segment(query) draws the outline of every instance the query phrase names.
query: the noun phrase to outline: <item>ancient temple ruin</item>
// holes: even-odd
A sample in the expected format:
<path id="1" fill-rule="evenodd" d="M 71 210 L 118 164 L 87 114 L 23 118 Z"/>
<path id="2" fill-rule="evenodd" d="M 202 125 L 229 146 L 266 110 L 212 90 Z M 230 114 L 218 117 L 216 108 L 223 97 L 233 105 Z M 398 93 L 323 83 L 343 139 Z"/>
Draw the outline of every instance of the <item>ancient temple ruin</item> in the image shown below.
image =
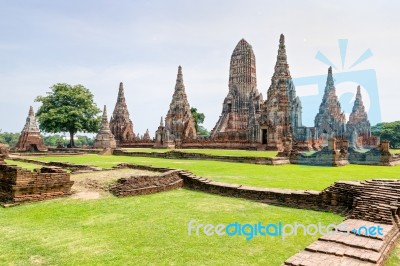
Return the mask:
<path id="1" fill-rule="evenodd" d="M 110 121 L 110 127 L 111 131 L 114 136 L 117 143 L 120 144 L 134 141 L 135 135 L 133 129 L 133 124 L 129 116 L 129 112 L 127 106 L 124 94 L 124 89 L 123 84 L 121 81 L 119 88 L 118 96 L 114 111 Z"/>
<path id="2" fill-rule="evenodd" d="M 358 149 L 362 149 L 364 147 L 369 147 L 376 146 L 377 142 L 378 142 L 377 138 L 371 135 L 371 127 L 362 99 L 361 90 L 360 86 L 358 86 L 353 108 L 351 113 L 349 117 L 349 122 L 348 120 L 346 129 L 347 133 L 347 136 L 350 142 L 350 147 Z"/>
<path id="3" fill-rule="evenodd" d="M 9 146 L 4 144 L 0 143 L 0 164 L 4 164 L 5 163 L 4 160 L 5 159 L 8 157 L 9 151 Z"/>
<path id="4" fill-rule="evenodd" d="M 158 129 L 156 131 L 156 136 L 154 148 L 175 148 L 175 144 L 172 137 L 169 132 L 164 125 L 164 120 L 162 116 L 160 122 Z"/>
<path id="5" fill-rule="evenodd" d="M 110 128 L 115 137 L 118 146 L 142 147 L 197 148 L 221 148 L 271 150 L 278 150 L 280 155 L 288 156 L 291 151 L 319 150 L 324 146 L 328 146 L 328 139 L 336 138 L 338 147 L 341 150 L 345 141 L 353 148 L 374 147 L 377 143 L 377 138 L 371 136 L 370 125 L 362 101 L 360 89 L 358 89 L 353 111 L 346 126 L 346 118 L 337 96 L 331 66 L 329 69 L 323 97 L 317 114 L 314 121 L 314 127 L 307 127 L 302 124 L 302 105 L 300 99 L 296 94 L 296 90 L 290 72 L 286 53 L 285 36 L 281 34 L 279 41 L 277 58 L 267 95 L 267 99 L 263 101 L 263 95 L 257 90 L 256 65 L 255 55 L 251 45 L 246 40 L 241 39 L 235 48 L 231 56 L 229 74 L 228 93 L 223 102 L 221 114 L 209 137 L 197 137 L 194 120 L 191 114 L 182 75 L 182 68 L 178 67 L 178 73 L 174 92 L 167 115 L 161 122 L 156 132 L 155 139 L 151 139 L 147 131 L 143 136 L 133 134 L 133 128 L 128 112 L 122 82 L 120 86 L 117 103 L 110 124 Z"/>
<path id="6" fill-rule="evenodd" d="M 322 101 L 319 108 L 319 112 L 316 116 L 314 121 L 318 136 L 325 144 L 329 138 L 333 138 L 334 137 L 340 139 L 344 138 L 346 130 L 346 118 L 344 112 L 342 111 L 340 103 L 336 95 L 336 91 L 332 74 L 332 67 L 329 67 L 328 71 L 328 75 L 325 89 Z"/>
<path id="7" fill-rule="evenodd" d="M 101 148 L 103 149 L 108 148 L 112 148 L 110 149 L 116 148 L 116 142 L 114 136 L 111 132 L 110 127 L 108 121 L 106 105 L 104 108 L 101 125 L 100 130 L 97 135 L 95 139 L 94 146 L 96 148 Z"/>
<path id="8" fill-rule="evenodd" d="M 187 139 L 193 140 L 197 138 L 197 134 L 194 121 L 190 109 L 190 107 L 185 90 L 185 87 L 183 82 L 182 67 L 179 65 L 175 88 L 171 103 L 167 114 L 165 120 L 165 128 L 162 120 L 159 127 L 156 133 L 156 146 L 161 147 L 172 147 L 170 146 L 180 147 L 183 141 Z"/>
<path id="9" fill-rule="evenodd" d="M 19 151 L 47 151 L 47 147 L 46 147 L 40 134 L 40 131 L 37 125 L 36 118 L 32 106 L 30 106 L 28 117 L 27 117 L 25 125 L 22 131 L 18 141 L 16 145 L 16 150 Z"/>
<path id="10" fill-rule="evenodd" d="M 256 69 L 256 62 L 254 53 L 251 45 L 246 40 L 241 39 L 234 49 L 231 57 L 229 75 L 229 91 L 223 103 L 222 112 L 214 128 L 211 132 L 211 138 L 214 139 L 229 141 L 248 140 L 249 124 L 250 121 L 255 119 L 255 115 L 259 112 L 263 99 L 262 94 L 258 92 L 257 88 Z"/>
<path id="11" fill-rule="evenodd" d="M 276 64 L 275 63 L 274 73 L 271 79 L 271 84 L 267 93 L 267 100 L 263 103 L 260 116 L 255 126 L 252 140 L 259 142 L 267 147 L 267 149 L 275 149 L 282 150 L 285 142 L 286 141 L 290 142 L 299 135 L 299 139 L 304 137 L 302 132 L 298 133 L 297 129 L 302 127 L 302 108 L 300 100 L 296 95 L 295 87 L 292 80 L 287 59 L 284 34 L 281 34 L 279 42 L 279 46 Z"/>
<path id="12" fill-rule="evenodd" d="M 150 136 L 150 135 L 148 128 L 143 136 L 142 141 L 147 142 L 151 142 L 152 140 Z"/>

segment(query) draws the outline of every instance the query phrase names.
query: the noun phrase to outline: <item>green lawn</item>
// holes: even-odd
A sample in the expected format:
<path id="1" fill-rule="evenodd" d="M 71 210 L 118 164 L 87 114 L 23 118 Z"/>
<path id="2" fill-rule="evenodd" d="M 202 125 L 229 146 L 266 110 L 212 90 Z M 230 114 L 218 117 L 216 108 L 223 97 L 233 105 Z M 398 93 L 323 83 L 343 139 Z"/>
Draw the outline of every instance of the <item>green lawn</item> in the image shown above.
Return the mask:
<path id="1" fill-rule="evenodd" d="M 391 253 L 389 258 L 388 259 L 385 263 L 385 266 L 396 266 L 400 265 L 400 243 L 398 242 L 395 248 Z"/>
<path id="2" fill-rule="evenodd" d="M 171 151 L 171 149 L 161 149 L 145 148 L 122 148 L 120 149 L 125 151 L 132 152 L 136 152 L 153 153 L 151 152 L 159 153 L 163 153 Z"/>
<path id="3" fill-rule="evenodd" d="M 5 160 L 6 163 L 10 165 L 16 165 L 20 167 L 24 168 L 31 171 L 35 169 L 42 168 L 43 166 L 41 165 L 29 163 L 22 162 L 10 160 Z"/>
<path id="4" fill-rule="evenodd" d="M 84 156 L 66 156 L 44 157 L 35 157 L 35 159 L 46 161 L 62 161 L 80 164 L 88 164 L 108 168 L 122 162 L 165 167 L 169 167 L 183 169 L 190 171 L 199 176 L 206 177 L 216 181 L 260 187 L 283 188 L 311 190 L 322 190 L 337 181 L 342 180 L 362 180 L 376 178 L 384 178 L 395 179 L 400 178 L 400 166 L 388 167 L 376 166 L 349 165 L 342 167 L 321 167 L 315 166 L 293 165 L 272 166 L 238 163 L 198 160 L 185 160 L 165 159 L 141 157 L 119 156 L 82 155 Z"/>
<path id="5" fill-rule="evenodd" d="M 257 157 L 274 157 L 278 154 L 277 153 L 276 151 L 259 151 L 237 150 L 233 150 L 211 149 L 176 149 L 176 151 L 192 153 L 208 154 L 211 155 L 224 156 Z M 161 153 L 171 151 L 171 149 L 161 149 L 141 148 L 126 148 L 122 150 L 133 152 L 144 152 L 149 153 L 154 152 Z"/>
<path id="6" fill-rule="evenodd" d="M 400 149 L 390 149 L 390 152 L 393 154 L 400 154 Z"/>
<path id="7" fill-rule="evenodd" d="M 254 224 L 261 220 L 264 224 L 280 222 L 289 223 L 300 222 L 304 224 L 321 224 L 340 223 L 344 218 L 334 214 L 272 206 L 250 201 L 181 189 L 173 191 L 150 195 L 125 198 L 108 197 L 95 200 L 61 199 L 25 205 L 13 208 L 0 208 L 0 232 L 1 236 L 0 265 L 214 265 L 278 265 L 317 239 L 319 236 L 291 236 L 284 240 L 279 237 L 257 236 L 248 242 L 243 236 L 196 236 L 194 230 L 192 236 L 188 236 L 188 223 L 192 218 L 203 224 L 227 224 L 235 222 Z"/>

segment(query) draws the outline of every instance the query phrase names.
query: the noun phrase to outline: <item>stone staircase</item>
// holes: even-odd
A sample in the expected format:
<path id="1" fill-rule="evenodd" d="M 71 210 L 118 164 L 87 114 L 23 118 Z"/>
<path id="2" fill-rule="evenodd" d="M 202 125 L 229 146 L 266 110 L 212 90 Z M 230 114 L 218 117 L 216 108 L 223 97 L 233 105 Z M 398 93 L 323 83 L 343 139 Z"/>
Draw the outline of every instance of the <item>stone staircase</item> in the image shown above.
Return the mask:
<path id="1" fill-rule="evenodd" d="M 399 230 L 397 225 L 380 225 L 383 229 L 383 236 L 366 236 L 363 231 L 360 235 L 353 232 L 347 233 L 342 230 L 334 234 L 323 236 L 300 252 L 288 259 L 283 265 L 299 266 L 324 265 L 341 265 L 346 266 L 355 265 L 359 266 L 364 265 L 382 265 L 389 254 L 395 242 L 399 236 Z M 358 228 L 361 226 L 371 227 L 369 226 L 377 226 L 378 224 L 366 221 L 350 219 L 343 222 L 339 227 Z"/>
<path id="2" fill-rule="evenodd" d="M 382 180 L 377 179 L 360 182 L 361 186 L 357 186 L 357 194 L 354 198 L 353 204 L 353 208 L 348 220 L 346 220 L 338 227 L 341 228 L 347 226 L 350 230 L 355 228 L 377 226 L 383 227 L 383 235 L 369 235 L 363 230 L 357 234 L 354 231 L 346 235 L 339 233 L 344 231 L 335 232 L 335 234 L 327 235 L 323 236 L 300 252 L 289 258 L 283 265 L 299 266 L 314 265 L 383 265 L 390 252 L 394 248 L 396 240 L 400 237 L 400 180 Z"/>
<path id="3" fill-rule="evenodd" d="M 363 185 L 362 193 L 354 198 L 354 209 L 349 218 L 360 219 L 385 224 L 395 224 L 399 225 L 400 203 L 400 180 L 382 180 L 377 179 L 373 180 L 369 180 L 361 182 Z"/>

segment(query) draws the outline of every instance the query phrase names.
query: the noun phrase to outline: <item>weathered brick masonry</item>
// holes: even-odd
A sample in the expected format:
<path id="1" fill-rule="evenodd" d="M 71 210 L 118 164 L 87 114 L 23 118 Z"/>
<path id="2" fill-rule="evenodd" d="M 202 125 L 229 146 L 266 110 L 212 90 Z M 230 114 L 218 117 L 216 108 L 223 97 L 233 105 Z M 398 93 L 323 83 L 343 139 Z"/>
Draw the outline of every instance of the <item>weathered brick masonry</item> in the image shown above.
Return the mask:
<path id="1" fill-rule="evenodd" d="M 113 155 L 118 155 L 140 157 L 150 157 L 170 159 L 180 159 L 201 160 L 205 160 L 222 161 L 229 162 L 250 163 L 257 164 L 274 165 L 289 164 L 289 159 L 282 157 L 272 157 L 274 158 L 266 157 L 255 157 L 225 156 L 221 156 L 204 154 L 198 153 L 182 152 L 173 150 L 168 152 L 163 153 L 155 152 L 150 153 L 142 152 L 129 152 L 117 149 L 113 151 Z"/>
<path id="2" fill-rule="evenodd" d="M 70 195 L 72 186 L 74 182 L 70 180 L 70 174 L 57 167 L 44 167 L 35 173 L 12 165 L 0 164 L 0 202 L 5 203 L 16 203 L 45 200 Z"/>
<path id="3" fill-rule="evenodd" d="M 183 181 L 179 175 L 179 170 L 172 170 L 161 174 L 157 176 L 136 176 L 128 178 L 120 178 L 117 182 L 110 190 L 114 195 L 119 196 L 130 196 L 143 195 L 150 194 L 158 192 L 166 191 L 182 187 L 183 185 Z"/>

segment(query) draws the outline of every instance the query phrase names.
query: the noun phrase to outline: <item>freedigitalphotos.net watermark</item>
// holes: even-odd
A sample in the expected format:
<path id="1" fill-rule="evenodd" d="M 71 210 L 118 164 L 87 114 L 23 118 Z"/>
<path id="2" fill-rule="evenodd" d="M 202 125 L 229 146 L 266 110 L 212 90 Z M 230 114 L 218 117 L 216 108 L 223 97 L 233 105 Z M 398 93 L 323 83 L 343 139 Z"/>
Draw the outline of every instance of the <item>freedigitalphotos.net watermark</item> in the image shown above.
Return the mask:
<path id="1" fill-rule="evenodd" d="M 359 54 L 354 54 L 349 57 L 357 59 L 350 61 L 348 57 L 348 49 L 349 39 L 338 39 L 339 58 L 330 58 L 320 51 L 316 52 L 315 59 L 323 63 L 327 67 L 331 66 L 333 69 L 333 75 L 335 84 L 336 92 L 341 104 L 342 109 L 348 118 L 352 110 L 357 90 L 357 86 L 360 86 L 363 100 L 367 114 L 371 124 L 376 124 L 381 122 L 381 114 L 379 98 L 377 74 L 375 69 L 368 69 L 361 67 L 362 63 L 373 56 L 371 48 L 359 51 Z M 313 125 L 315 114 L 312 110 L 318 110 L 322 98 L 324 94 L 327 78 L 326 71 L 322 74 L 293 78 L 293 82 L 296 87 L 297 94 L 300 97 L 303 108 L 303 123 Z"/>
<path id="2" fill-rule="evenodd" d="M 285 223 L 281 222 L 264 224 L 260 221 L 253 224 L 247 223 L 243 224 L 236 221 L 228 224 L 218 224 L 216 225 L 207 223 L 207 224 L 198 223 L 194 218 L 188 222 L 188 235 L 190 236 L 194 235 L 199 236 L 203 234 L 207 236 L 222 236 L 226 235 L 231 236 L 242 236 L 249 240 L 253 239 L 255 237 L 263 237 L 268 236 L 275 237 L 279 237 L 283 240 L 288 237 L 293 235 L 296 236 L 301 234 L 305 236 L 307 235 L 312 236 L 319 234 L 322 235 L 331 235 L 333 234 L 348 235 L 352 233 L 360 235 L 373 236 L 383 236 L 383 229 L 380 225 L 368 226 L 361 226 L 357 228 L 350 228 L 344 223 L 338 225 L 334 224 L 330 224 L 326 226 L 322 225 L 322 223 L 305 225 L 297 222 L 291 223 Z"/>

